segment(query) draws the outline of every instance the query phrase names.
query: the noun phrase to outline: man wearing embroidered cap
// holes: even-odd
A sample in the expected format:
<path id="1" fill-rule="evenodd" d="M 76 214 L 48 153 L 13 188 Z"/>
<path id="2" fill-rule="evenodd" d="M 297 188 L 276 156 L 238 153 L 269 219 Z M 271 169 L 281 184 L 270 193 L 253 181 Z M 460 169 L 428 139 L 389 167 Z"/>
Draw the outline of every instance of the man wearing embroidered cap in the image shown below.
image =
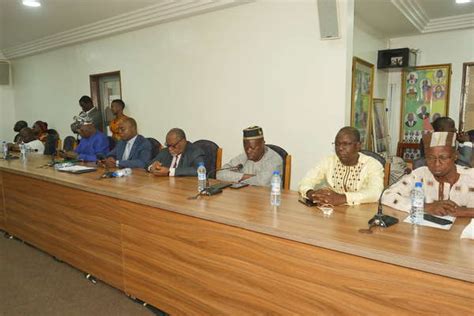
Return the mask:
<path id="1" fill-rule="evenodd" d="M 409 175 L 404 176 L 400 181 L 384 192 L 382 199 L 383 204 L 404 211 L 409 212 L 411 207 L 410 197 L 410 193 L 416 182 L 422 182 L 425 196 L 425 212 L 440 216 L 448 215 L 474 217 L 474 169 L 466 167 L 462 167 L 455 164 L 457 158 L 456 143 L 456 134 L 452 132 L 435 132 L 423 136 L 423 141 L 427 166 L 418 168 Z"/>
<path id="2" fill-rule="evenodd" d="M 92 119 L 85 117 L 81 123 L 80 127 L 78 131 L 81 137 L 80 143 L 74 151 L 60 151 L 59 154 L 61 157 L 71 159 L 77 159 L 87 161 L 96 161 L 98 154 L 106 155 L 109 150 L 109 143 L 107 137 L 101 132 L 97 130 L 94 124 Z"/>
<path id="3" fill-rule="evenodd" d="M 274 171 L 282 172 L 283 161 L 280 155 L 265 145 L 264 137 L 262 127 L 254 126 L 243 130 L 243 144 L 245 152 L 230 160 L 230 162 L 224 165 L 223 168 L 230 168 L 242 165 L 241 170 L 222 170 L 217 173 L 217 179 L 224 181 L 236 182 L 240 182 L 244 181 L 248 184 L 262 186 L 270 186 L 271 178 Z"/>

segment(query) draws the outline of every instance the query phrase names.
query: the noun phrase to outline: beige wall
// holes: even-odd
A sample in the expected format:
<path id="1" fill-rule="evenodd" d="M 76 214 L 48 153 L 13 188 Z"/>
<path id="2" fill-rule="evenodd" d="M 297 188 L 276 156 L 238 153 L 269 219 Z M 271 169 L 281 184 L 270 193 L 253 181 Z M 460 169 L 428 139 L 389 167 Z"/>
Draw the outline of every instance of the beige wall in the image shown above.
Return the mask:
<path id="1" fill-rule="evenodd" d="M 331 143 L 336 132 L 346 122 L 350 89 L 350 63 L 352 51 L 353 0 L 340 1 L 341 40 L 320 41 L 316 2 L 309 0 L 296 1 L 262 1 L 164 24 L 116 36 L 65 48 L 13 61 L 15 94 L 15 119 L 24 119 L 30 122 L 39 119 L 45 120 L 63 136 L 70 134 L 69 127 L 72 116 L 79 112 L 77 101 L 80 96 L 89 93 L 89 74 L 120 70 L 122 75 L 123 98 L 127 104 L 126 113 L 138 119 L 140 133 L 164 141 L 165 132 L 175 126 L 184 128 L 190 140 L 205 138 L 213 140 L 224 148 L 224 161 L 241 152 L 241 129 L 251 125 L 261 125 L 264 129 L 267 143 L 277 144 L 287 149 L 293 156 L 293 188 L 308 169 L 324 156 L 332 151 Z"/>

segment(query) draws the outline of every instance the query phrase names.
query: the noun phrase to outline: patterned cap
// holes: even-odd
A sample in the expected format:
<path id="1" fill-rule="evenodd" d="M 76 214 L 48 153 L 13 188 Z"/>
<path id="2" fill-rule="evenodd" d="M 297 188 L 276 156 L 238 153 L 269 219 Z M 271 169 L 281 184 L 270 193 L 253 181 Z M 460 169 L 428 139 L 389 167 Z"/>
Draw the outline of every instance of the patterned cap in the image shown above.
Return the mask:
<path id="1" fill-rule="evenodd" d="M 243 139 L 245 140 L 258 139 L 263 138 L 263 131 L 261 127 L 255 126 L 251 126 L 253 127 L 249 127 L 243 130 Z"/>
<path id="2" fill-rule="evenodd" d="M 431 133 L 428 133 L 423 135 L 423 143 L 425 150 L 426 148 L 435 147 L 456 147 L 456 134 L 452 132 L 435 132 Z"/>

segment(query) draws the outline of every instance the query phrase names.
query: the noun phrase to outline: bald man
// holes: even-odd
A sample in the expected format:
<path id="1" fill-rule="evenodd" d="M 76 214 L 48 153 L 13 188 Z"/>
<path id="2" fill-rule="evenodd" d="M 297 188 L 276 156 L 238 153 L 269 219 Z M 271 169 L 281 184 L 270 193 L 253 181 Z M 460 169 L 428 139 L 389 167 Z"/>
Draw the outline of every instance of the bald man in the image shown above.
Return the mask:
<path id="1" fill-rule="evenodd" d="M 423 135 L 423 141 L 425 153 L 426 166 L 415 169 L 411 174 L 406 175 L 395 184 L 385 191 L 382 197 L 382 203 L 393 208 L 404 211 L 409 212 L 411 208 L 411 201 L 410 194 L 416 182 L 422 182 L 425 199 L 425 205 L 424 212 L 443 216 L 445 215 L 474 217 L 474 169 L 460 166 L 455 164 L 458 154 L 456 148 L 456 134 L 452 132 L 433 132 L 435 133 Z"/>
<path id="2" fill-rule="evenodd" d="M 352 205 L 375 202 L 377 201 L 383 189 L 384 170 L 380 162 L 371 157 L 359 152 L 361 148 L 360 134 L 358 130 L 352 127 L 343 127 L 337 134 L 335 140 L 335 148 L 336 154 L 329 156 L 309 171 L 300 183 L 299 188 L 299 192 L 303 197 L 316 203 L 339 205 L 345 204 Z"/>
<path id="3" fill-rule="evenodd" d="M 127 117 L 119 122 L 117 131 L 118 131 L 120 138 L 115 147 L 112 151 L 108 153 L 104 164 L 108 167 L 129 168 L 144 168 L 148 162 L 152 157 L 152 147 L 150 142 L 144 137 L 138 134 L 136 121 L 133 118 Z"/>

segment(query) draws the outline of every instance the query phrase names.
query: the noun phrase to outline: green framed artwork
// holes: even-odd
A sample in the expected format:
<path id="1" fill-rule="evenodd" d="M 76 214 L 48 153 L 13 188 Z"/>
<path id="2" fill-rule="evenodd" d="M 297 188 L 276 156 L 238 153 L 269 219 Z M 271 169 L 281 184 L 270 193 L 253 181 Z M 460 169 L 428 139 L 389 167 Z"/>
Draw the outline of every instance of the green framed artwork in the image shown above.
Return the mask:
<path id="1" fill-rule="evenodd" d="M 419 143 L 423 134 L 433 129 L 431 124 L 436 118 L 448 115 L 449 105 L 449 100 L 451 68 L 451 64 L 434 65 L 422 66 L 406 69 L 402 73 L 401 105 L 400 132 L 400 142 L 405 143 Z"/>
<path id="2" fill-rule="evenodd" d="M 361 137 L 362 149 L 371 150 L 371 144 L 372 144 L 370 135 L 371 127 L 372 97 L 373 91 L 374 65 L 359 58 L 353 56 L 352 75 L 351 111 L 351 125 L 359 130 Z"/>

